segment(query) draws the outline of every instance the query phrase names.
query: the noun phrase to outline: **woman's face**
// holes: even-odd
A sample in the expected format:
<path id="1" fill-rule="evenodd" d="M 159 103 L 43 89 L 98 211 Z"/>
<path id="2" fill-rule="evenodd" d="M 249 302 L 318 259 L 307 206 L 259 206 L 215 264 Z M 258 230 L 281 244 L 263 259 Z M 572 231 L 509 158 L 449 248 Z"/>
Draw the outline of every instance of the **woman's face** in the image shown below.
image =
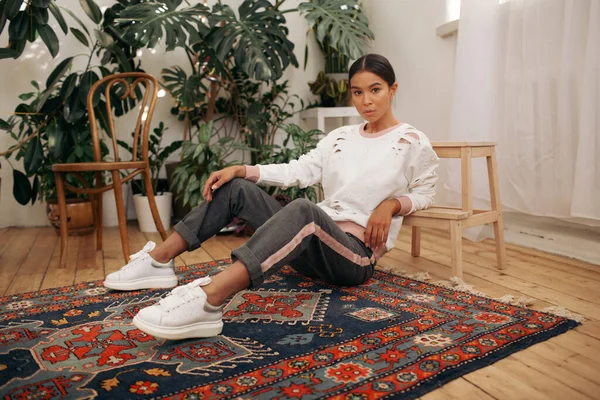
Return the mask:
<path id="1" fill-rule="evenodd" d="M 390 111 L 391 101 L 397 89 L 397 83 L 394 83 L 391 87 L 379 76 L 371 72 L 366 71 L 362 71 L 355 74 L 352 78 L 350 84 L 351 88 L 352 102 L 362 118 L 369 122 L 375 122 L 379 120 Z"/>

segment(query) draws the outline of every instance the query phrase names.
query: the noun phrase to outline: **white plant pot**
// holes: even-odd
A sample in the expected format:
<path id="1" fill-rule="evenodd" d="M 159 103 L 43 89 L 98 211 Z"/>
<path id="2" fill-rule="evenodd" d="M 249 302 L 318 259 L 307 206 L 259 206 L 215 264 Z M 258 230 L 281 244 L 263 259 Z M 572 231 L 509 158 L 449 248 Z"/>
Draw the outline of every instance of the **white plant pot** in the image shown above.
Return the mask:
<path id="1" fill-rule="evenodd" d="M 119 226 L 118 217 L 115 198 L 114 190 L 110 190 L 103 193 L 102 196 L 102 219 L 104 227 L 110 227 Z M 125 210 L 125 215 L 127 215 L 128 211 L 129 198 L 130 194 L 130 187 L 128 183 L 122 185 L 122 192 L 123 202 Z"/>
<path id="2" fill-rule="evenodd" d="M 158 232 L 151 213 L 147 196 L 144 196 L 140 194 L 134 194 L 133 199 L 138 221 L 140 232 Z M 156 202 L 158 210 L 164 229 L 169 230 L 171 226 L 172 196 L 172 192 L 164 192 L 159 195 L 155 195 Z"/>

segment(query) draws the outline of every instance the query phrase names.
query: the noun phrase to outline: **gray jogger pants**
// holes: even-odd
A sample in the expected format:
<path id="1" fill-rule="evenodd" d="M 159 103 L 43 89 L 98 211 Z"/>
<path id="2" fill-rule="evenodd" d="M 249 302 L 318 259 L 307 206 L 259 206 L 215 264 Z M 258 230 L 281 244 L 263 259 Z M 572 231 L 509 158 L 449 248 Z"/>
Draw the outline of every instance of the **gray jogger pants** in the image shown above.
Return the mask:
<path id="1" fill-rule="evenodd" d="M 308 200 L 298 199 L 282 208 L 278 202 L 255 184 L 244 179 L 236 178 L 224 185 L 213 193 L 213 200 L 209 203 L 205 202 L 193 210 L 173 228 L 188 242 L 188 252 L 197 249 L 200 244 L 217 233 L 236 217 L 244 220 L 255 233 L 246 243 L 232 252 L 232 259 L 239 260 L 247 267 L 254 288 L 284 265 L 289 265 L 304 275 L 321 279 L 331 284 L 346 286 L 358 285 L 369 279 L 374 272 L 375 260 L 371 251 L 356 237 L 343 231 L 321 208 Z"/>

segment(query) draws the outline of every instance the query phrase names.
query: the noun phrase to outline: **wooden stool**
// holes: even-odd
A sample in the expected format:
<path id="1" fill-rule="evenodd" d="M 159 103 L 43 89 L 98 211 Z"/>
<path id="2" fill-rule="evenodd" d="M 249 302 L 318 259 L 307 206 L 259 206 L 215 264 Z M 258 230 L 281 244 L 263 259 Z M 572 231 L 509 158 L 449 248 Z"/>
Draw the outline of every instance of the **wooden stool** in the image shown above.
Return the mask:
<path id="1" fill-rule="evenodd" d="M 495 150 L 496 142 L 432 142 L 433 147 L 439 158 L 461 158 L 462 208 L 435 206 L 426 210 L 418 211 L 404 218 L 403 224 L 412 227 L 411 255 L 415 257 L 420 256 L 421 227 L 449 229 L 451 238 L 451 258 L 452 274 L 462 278 L 462 230 L 470 227 L 493 223 L 496 245 L 497 265 L 499 269 L 506 269 L 506 262 L 503 227 Z M 487 165 L 491 204 L 491 210 L 474 210 L 472 206 L 472 158 L 485 157 L 487 161 Z"/>

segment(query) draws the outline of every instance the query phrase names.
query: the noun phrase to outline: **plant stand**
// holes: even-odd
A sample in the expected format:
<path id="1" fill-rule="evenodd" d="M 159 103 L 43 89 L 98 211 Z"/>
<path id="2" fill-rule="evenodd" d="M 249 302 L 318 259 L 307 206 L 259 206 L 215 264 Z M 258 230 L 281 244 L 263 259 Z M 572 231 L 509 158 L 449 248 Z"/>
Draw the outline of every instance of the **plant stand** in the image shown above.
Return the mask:
<path id="1" fill-rule="evenodd" d="M 340 118 L 361 117 L 355 107 L 316 107 L 304 110 L 299 113 L 301 120 L 312 119 L 317 119 L 317 129 L 321 130 L 322 132 L 326 133 L 325 128 L 325 120 L 328 118 Z"/>

